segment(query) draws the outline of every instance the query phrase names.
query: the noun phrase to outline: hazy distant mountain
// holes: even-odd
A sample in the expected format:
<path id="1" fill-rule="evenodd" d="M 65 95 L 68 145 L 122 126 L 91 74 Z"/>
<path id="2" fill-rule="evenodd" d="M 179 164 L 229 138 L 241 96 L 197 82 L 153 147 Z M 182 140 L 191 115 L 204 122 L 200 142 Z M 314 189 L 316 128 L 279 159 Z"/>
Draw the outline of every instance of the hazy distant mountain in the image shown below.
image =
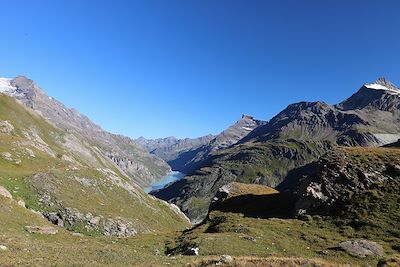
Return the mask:
<path id="1" fill-rule="evenodd" d="M 188 160 L 182 168 L 184 173 L 190 173 L 207 164 L 215 154 L 219 151 L 229 147 L 235 144 L 247 135 L 256 128 L 266 123 L 265 121 L 257 120 L 251 116 L 247 115 L 242 115 L 242 118 L 232 125 L 213 138 L 209 143 L 199 148 L 189 161 Z"/>
<path id="2" fill-rule="evenodd" d="M 209 143 L 216 136 L 210 135 L 197 138 L 192 138 L 178 139 L 174 137 L 170 137 L 157 139 L 148 139 L 141 137 L 135 140 L 135 142 L 142 146 L 149 152 L 161 158 L 166 161 L 170 165 L 173 170 L 182 170 L 186 163 L 191 160 L 196 153 L 197 149 Z"/>
<path id="3" fill-rule="evenodd" d="M 139 146 L 130 138 L 120 135 L 112 134 L 107 132 L 74 109 L 70 109 L 66 107 L 60 102 L 49 96 L 31 80 L 22 76 L 12 79 L 0 78 L 0 91 L 19 100 L 26 106 L 37 111 L 44 117 L 57 126 L 68 131 L 76 135 L 98 149 L 98 152 L 106 156 L 115 163 L 121 171 L 125 173 L 141 186 L 146 187 L 160 177 L 166 174 L 170 169 L 166 163 L 157 157 L 148 153 L 148 152 Z M 83 157 L 92 158 L 94 161 L 94 155 L 80 151 Z"/>
<path id="4" fill-rule="evenodd" d="M 184 179 L 154 193 L 157 197 L 177 204 L 193 221 L 197 222 L 203 219 L 207 211 L 211 199 L 219 188 L 225 184 L 235 181 L 249 183 L 259 183 L 274 187 L 279 184 L 292 169 L 300 167 L 313 161 L 336 145 L 349 146 L 379 146 L 397 141 L 400 137 L 400 89 L 385 79 L 381 78 L 375 82 L 363 85 L 356 93 L 346 100 L 336 105 L 331 105 L 321 102 L 302 102 L 290 105 L 267 123 L 260 125 L 234 145 L 215 152 L 203 166 Z"/>
<path id="5" fill-rule="evenodd" d="M 265 123 L 264 121 L 256 120 L 252 117 L 244 114 L 241 119 L 219 134 L 215 136 L 209 135 L 203 137 L 191 139 L 177 139 L 174 137 L 152 140 L 145 139 L 144 137 L 134 140 L 139 144 L 146 148 L 149 152 L 158 156 L 168 162 L 172 169 L 180 171 L 185 173 L 189 173 L 206 163 L 209 158 L 217 151 L 235 144 L 236 143 L 257 127 Z"/>

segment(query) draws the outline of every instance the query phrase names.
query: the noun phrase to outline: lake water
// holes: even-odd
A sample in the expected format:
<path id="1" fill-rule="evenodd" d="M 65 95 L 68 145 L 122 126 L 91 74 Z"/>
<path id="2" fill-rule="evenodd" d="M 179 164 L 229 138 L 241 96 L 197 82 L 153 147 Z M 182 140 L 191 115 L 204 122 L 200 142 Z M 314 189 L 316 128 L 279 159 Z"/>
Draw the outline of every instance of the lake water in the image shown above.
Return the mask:
<path id="1" fill-rule="evenodd" d="M 165 187 L 168 184 L 175 181 L 182 179 L 185 175 L 185 174 L 178 171 L 172 171 L 166 176 L 165 176 L 160 180 L 152 184 L 151 186 L 144 189 L 145 192 L 148 193 L 152 191 L 161 189 Z"/>

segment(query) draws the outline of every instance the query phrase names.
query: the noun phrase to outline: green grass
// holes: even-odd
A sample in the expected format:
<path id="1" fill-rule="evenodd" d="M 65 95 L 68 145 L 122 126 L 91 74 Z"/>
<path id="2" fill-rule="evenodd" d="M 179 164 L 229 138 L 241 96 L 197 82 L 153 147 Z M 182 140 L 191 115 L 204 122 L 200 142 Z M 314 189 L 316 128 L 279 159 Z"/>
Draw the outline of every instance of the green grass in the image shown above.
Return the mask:
<path id="1" fill-rule="evenodd" d="M 11 98 L 0 94 L 0 120 L 8 120 L 14 127 L 14 132 L 10 134 L 0 134 L 0 152 L 10 152 L 14 161 L 9 161 L 0 157 L 0 184 L 10 191 L 15 199 L 23 199 L 28 207 L 38 211 L 55 211 L 73 207 L 83 214 L 90 213 L 96 216 L 100 215 L 106 218 L 115 218 L 119 217 L 124 220 L 132 222 L 134 227 L 140 232 L 162 231 L 184 229 L 190 225 L 162 202 L 150 197 L 137 187 L 135 187 L 131 179 L 123 174 L 111 163 L 104 165 L 100 155 L 93 152 L 95 163 L 88 161 L 73 152 L 66 149 L 62 146 L 63 139 L 65 135 L 64 131 L 55 127 L 33 112 L 28 110 Z M 55 153 L 56 158 L 32 146 L 30 141 L 22 133 L 33 128 L 36 130 L 38 134 Z M 114 183 L 110 174 L 104 174 L 96 169 L 106 167 L 115 172 L 115 176 L 127 185 L 134 187 L 133 193 Z M 62 155 L 73 156 L 82 166 L 77 166 L 61 159 Z M 51 196 L 52 206 L 45 205 L 38 200 L 44 194 Z M 76 181 L 75 176 L 85 179 L 91 183 L 89 186 Z M 78 224 L 69 228 L 84 233 L 82 226 Z M 30 157 L 26 151 L 26 147 L 34 151 L 35 157 Z M 36 174 L 40 174 L 42 178 L 33 178 Z M 16 160 L 21 160 L 21 164 L 16 164 Z"/>
<path id="2" fill-rule="evenodd" d="M 249 218 L 243 217 L 239 214 L 219 212 L 215 211 L 210 214 L 210 219 L 204 224 L 184 233 L 173 242 L 167 243 L 167 250 L 171 253 L 181 254 L 185 252 L 187 247 L 199 247 L 200 256 L 216 256 L 224 254 L 240 257 L 246 256 L 261 257 L 288 257 L 317 258 L 332 263 L 358 265 L 376 265 L 380 258 L 355 258 L 337 249 L 338 243 L 351 239 L 364 237 L 364 233 L 351 229 L 339 229 L 334 225 L 317 217 L 309 222 L 292 219 L 278 219 L 274 218 L 268 219 Z M 380 240 L 381 236 L 373 236 L 368 236 L 382 245 L 389 256 L 398 254 L 387 240 Z"/>

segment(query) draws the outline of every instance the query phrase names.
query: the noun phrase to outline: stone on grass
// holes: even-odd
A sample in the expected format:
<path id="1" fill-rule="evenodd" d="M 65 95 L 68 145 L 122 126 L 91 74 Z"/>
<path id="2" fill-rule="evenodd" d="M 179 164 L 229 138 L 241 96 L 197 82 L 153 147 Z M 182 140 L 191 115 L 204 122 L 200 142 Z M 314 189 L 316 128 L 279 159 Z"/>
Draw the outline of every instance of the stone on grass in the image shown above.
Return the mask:
<path id="1" fill-rule="evenodd" d="M 0 245 L 0 250 L 3 251 L 7 250 L 8 248 L 4 245 Z"/>
<path id="2" fill-rule="evenodd" d="M 345 251 L 352 256 L 361 257 L 363 258 L 369 256 L 382 256 L 384 253 L 382 246 L 377 243 L 372 241 L 364 240 L 360 239 L 360 240 L 347 241 L 339 243 L 339 247 Z"/>
<path id="3" fill-rule="evenodd" d="M 222 263 L 230 263 L 234 260 L 233 259 L 230 255 L 223 255 L 221 256 L 219 261 Z"/>
<path id="4" fill-rule="evenodd" d="M 85 236 L 81 233 L 77 233 L 75 232 L 71 234 L 73 235 L 71 236 L 83 237 Z"/>
<path id="5" fill-rule="evenodd" d="M 21 200 L 18 200 L 17 204 L 22 207 L 26 208 L 26 204 L 25 204 L 24 200 L 20 199 Z"/>
<path id="6" fill-rule="evenodd" d="M 1 196 L 12 199 L 12 196 L 10 192 L 2 186 L 0 186 L 0 196 Z"/>
<path id="7" fill-rule="evenodd" d="M 49 235 L 53 235 L 58 233 L 58 230 L 56 228 L 48 226 L 25 226 L 26 230 L 30 233 L 44 234 Z"/>

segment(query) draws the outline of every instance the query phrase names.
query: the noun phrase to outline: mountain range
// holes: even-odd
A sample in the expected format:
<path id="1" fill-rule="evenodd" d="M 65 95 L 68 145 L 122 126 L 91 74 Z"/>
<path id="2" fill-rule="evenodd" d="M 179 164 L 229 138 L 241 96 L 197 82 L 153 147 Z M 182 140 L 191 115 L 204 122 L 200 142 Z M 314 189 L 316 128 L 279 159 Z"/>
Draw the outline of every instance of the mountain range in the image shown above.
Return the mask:
<path id="1" fill-rule="evenodd" d="M 143 146 L 149 152 L 158 156 L 166 161 L 171 167 L 174 170 L 180 171 L 184 173 L 189 173 L 194 170 L 195 170 L 211 157 L 215 152 L 231 146 L 236 143 L 257 127 L 265 123 L 260 120 L 255 120 L 252 116 L 246 115 L 242 115 L 242 118 L 232 125 L 217 135 L 209 135 L 192 139 L 177 139 L 174 137 L 170 137 L 162 139 L 150 140 L 142 137 L 134 141 Z"/>
<path id="2" fill-rule="evenodd" d="M 170 137 L 152 140 L 142 137 L 135 139 L 107 132 L 83 115 L 49 96 L 30 79 L 20 76 L 12 79 L 0 78 L 0 229 L 0 266 L 48 265 L 181 266 L 338 266 L 345 264 L 357 266 L 399 266 L 400 238 L 399 226 L 400 154 L 400 89 L 384 78 L 365 84 L 346 100 L 334 105 L 321 102 L 301 102 L 290 105 L 268 121 L 258 120 L 246 114 L 220 134 L 181 139 Z M 160 179 L 172 170 L 186 173 L 185 177 L 148 194 L 142 190 Z"/>
<path id="3" fill-rule="evenodd" d="M 259 124 L 246 134 L 228 146 L 210 153 L 205 149 L 200 154 L 204 153 L 208 156 L 187 172 L 187 177 L 151 194 L 178 205 L 193 222 L 198 223 L 205 218 L 211 200 L 219 188 L 225 184 L 235 181 L 249 183 L 258 183 L 274 187 L 279 185 L 292 169 L 308 164 L 336 146 L 380 146 L 397 141 L 400 137 L 400 89 L 385 79 L 380 78 L 373 83 L 365 84 L 354 94 L 342 102 L 335 105 L 330 105 L 323 102 L 301 102 L 290 105 L 270 120 Z"/>

